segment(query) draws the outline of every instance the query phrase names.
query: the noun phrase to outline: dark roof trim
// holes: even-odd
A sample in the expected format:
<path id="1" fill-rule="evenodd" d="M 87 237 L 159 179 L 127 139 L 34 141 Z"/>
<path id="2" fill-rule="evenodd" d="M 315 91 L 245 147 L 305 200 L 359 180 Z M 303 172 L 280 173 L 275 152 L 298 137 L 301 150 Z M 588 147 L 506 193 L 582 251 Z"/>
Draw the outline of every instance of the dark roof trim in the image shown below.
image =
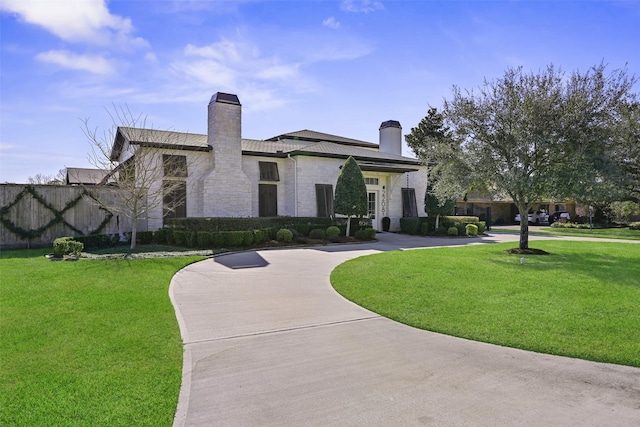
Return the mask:
<path id="1" fill-rule="evenodd" d="M 303 150 L 297 150 L 289 152 L 293 156 L 302 155 L 314 157 L 335 158 L 346 159 L 350 156 L 359 161 L 382 162 L 390 164 L 401 164 L 408 165 L 421 166 L 422 164 L 420 160 L 406 159 L 408 160 L 384 159 L 364 156 L 354 155 L 350 155 L 333 153 L 329 153 L 307 152 Z"/>
<path id="2" fill-rule="evenodd" d="M 242 150 L 242 155 L 247 155 L 259 157 L 283 158 L 288 158 L 288 153 L 282 152 L 278 152 L 274 153 L 270 152 L 261 152 L 246 150 Z"/>
<path id="3" fill-rule="evenodd" d="M 168 145 L 164 143 L 144 142 L 130 141 L 130 144 L 134 145 L 138 145 L 142 147 L 160 148 L 164 149 L 173 150 L 181 150 L 190 151 L 207 152 L 212 151 L 212 145 L 207 145 L 206 147 L 189 145 Z"/>
<path id="4" fill-rule="evenodd" d="M 393 127 L 397 128 L 402 129 L 402 128 L 399 121 L 393 120 L 389 120 L 384 122 L 383 122 L 380 127 L 380 130 L 384 128 Z"/>
<path id="5" fill-rule="evenodd" d="M 378 164 L 362 163 L 358 163 L 362 171 L 377 172 L 403 173 L 408 172 L 416 172 L 420 169 L 414 168 L 397 166 L 393 165 Z"/>
<path id="6" fill-rule="evenodd" d="M 225 93 L 221 92 L 216 92 L 212 97 L 210 103 L 217 102 L 230 104 L 237 105 L 241 105 L 238 96 L 234 94 Z"/>

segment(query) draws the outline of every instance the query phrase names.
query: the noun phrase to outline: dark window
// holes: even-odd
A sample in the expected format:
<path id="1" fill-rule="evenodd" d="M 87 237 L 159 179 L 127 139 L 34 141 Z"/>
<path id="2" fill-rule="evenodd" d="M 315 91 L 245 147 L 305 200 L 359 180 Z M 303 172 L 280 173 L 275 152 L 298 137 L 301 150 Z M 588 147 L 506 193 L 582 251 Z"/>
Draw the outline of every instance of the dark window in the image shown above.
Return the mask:
<path id="1" fill-rule="evenodd" d="M 334 205 L 333 192 L 332 185 L 328 184 L 316 184 L 317 217 L 332 217 L 334 213 Z"/>
<path id="2" fill-rule="evenodd" d="M 277 163 L 273 162 L 259 162 L 260 176 L 260 181 L 279 181 L 279 177 Z"/>
<path id="3" fill-rule="evenodd" d="M 259 217 L 273 217 L 277 216 L 277 185 L 271 184 L 259 184 Z"/>
<path id="4" fill-rule="evenodd" d="M 171 181 L 163 181 L 163 219 L 172 218 L 183 218 L 187 216 L 186 207 L 186 183 L 182 181 L 169 180 Z"/>
<path id="5" fill-rule="evenodd" d="M 163 160 L 164 176 L 169 177 L 187 177 L 187 169 L 186 156 L 176 155 L 168 155 L 163 155 Z"/>
<path id="6" fill-rule="evenodd" d="M 402 188 L 402 199 L 403 213 L 403 217 L 418 217 L 417 210 L 415 192 L 414 188 Z"/>

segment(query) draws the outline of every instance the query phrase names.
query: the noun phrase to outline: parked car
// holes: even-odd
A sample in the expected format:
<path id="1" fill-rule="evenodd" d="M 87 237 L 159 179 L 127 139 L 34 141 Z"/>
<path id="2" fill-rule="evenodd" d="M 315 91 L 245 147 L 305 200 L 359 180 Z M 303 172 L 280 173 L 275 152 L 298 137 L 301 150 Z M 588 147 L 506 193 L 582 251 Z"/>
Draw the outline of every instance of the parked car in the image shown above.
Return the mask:
<path id="1" fill-rule="evenodd" d="M 566 219 L 568 222 L 570 219 L 570 214 L 566 212 L 556 212 L 549 216 L 549 224 L 552 224 L 557 221 L 561 219 Z"/>
<path id="2" fill-rule="evenodd" d="M 540 223 L 549 221 L 549 217 L 547 213 L 543 211 L 535 211 L 537 212 L 530 211 L 528 214 L 528 223 L 531 224 L 540 224 Z M 521 219 L 519 212 L 515 217 L 514 221 L 517 223 L 520 223 Z"/>

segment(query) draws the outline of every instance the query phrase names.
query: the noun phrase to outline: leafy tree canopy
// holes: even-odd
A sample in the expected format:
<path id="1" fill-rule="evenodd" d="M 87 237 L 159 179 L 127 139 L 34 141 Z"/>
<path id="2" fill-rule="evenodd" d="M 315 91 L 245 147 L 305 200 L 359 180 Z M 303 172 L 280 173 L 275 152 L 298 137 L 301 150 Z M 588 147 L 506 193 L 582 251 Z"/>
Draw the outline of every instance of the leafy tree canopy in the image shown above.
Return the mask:
<path id="1" fill-rule="evenodd" d="M 600 64 L 583 73 L 576 71 L 567 75 L 551 65 L 536 73 L 525 73 L 522 68 L 507 69 L 503 77 L 494 81 L 487 81 L 476 91 L 464 91 L 454 86 L 452 99 L 445 100 L 441 126 L 447 137 L 427 137 L 419 155 L 423 160 L 437 164 L 440 171 L 432 184 L 437 198 L 458 197 L 462 191 L 481 188 L 498 197 L 508 196 L 513 201 L 524 218 L 532 205 L 544 199 L 574 198 L 584 201 L 596 200 L 616 195 L 621 183 L 631 183 L 629 172 L 633 170 L 633 161 L 629 161 L 630 167 L 620 170 L 620 160 L 630 157 L 628 148 L 637 143 L 638 131 L 637 95 L 631 91 L 637 79 L 627 75 L 626 69 L 615 70 L 607 74 L 605 64 Z M 520 249 L 528 249 L 528 223 L 521 221 Z M 435 111 L 430 120 L 438 124 Z"/>

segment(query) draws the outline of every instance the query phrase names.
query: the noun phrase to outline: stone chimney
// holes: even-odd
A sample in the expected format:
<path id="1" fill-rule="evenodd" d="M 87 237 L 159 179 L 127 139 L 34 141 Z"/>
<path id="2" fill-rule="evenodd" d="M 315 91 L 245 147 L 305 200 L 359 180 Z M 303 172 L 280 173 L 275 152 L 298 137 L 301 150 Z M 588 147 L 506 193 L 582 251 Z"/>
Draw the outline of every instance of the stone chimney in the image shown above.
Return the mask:
<path id="1" fill-rule="evenodd" d="M 382 123 L 379 129 L 379 151 L 390 154 L 402 155 L 402 128 L 399 122 L 395 120 L 389 120 Z"/>
<path id="2" fill-rule="evenodd" d="M 203 210 L 208 216 L 221 217 L 249 217 L 252 213 L 252 189 L 251 182 L 242 168 L 241 115 L 241 105 L 237 95 L 219 92 L 213 95 L 208 106 L 208 143 L 212 148 L 212 168 L 209 173 L 205 175 L 202 182 L 203 188 Z"/>

